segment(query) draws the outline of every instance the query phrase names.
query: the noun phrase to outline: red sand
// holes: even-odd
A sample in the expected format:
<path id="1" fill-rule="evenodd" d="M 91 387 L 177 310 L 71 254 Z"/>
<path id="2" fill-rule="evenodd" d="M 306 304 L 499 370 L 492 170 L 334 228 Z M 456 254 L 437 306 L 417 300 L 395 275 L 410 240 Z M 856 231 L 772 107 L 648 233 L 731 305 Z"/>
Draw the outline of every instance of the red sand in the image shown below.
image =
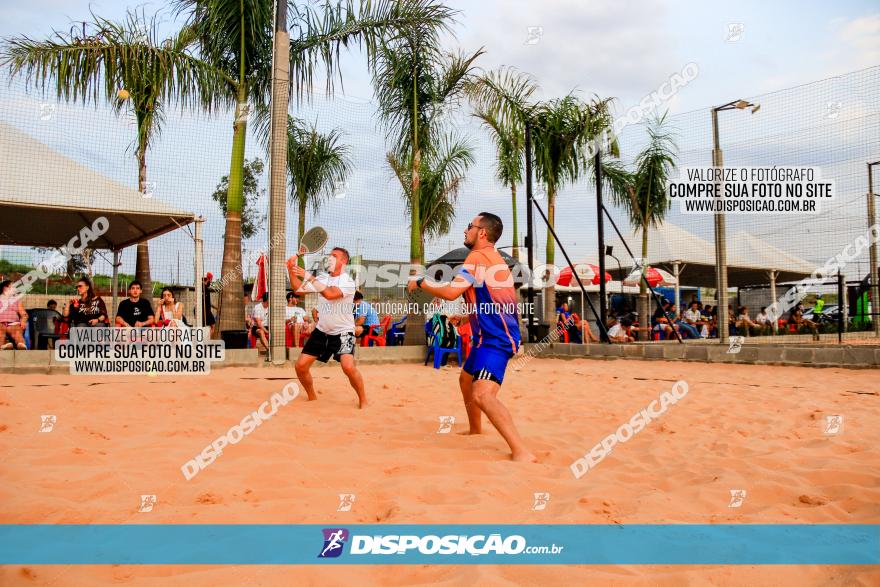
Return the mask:
<path id="1" fill-rule="evenodd" d="M 1 523 L 689 523 L 880 523 L 880 385 L 877 371 L 689 363 L 535 359 L 520 373 L 509 372 L 501 395 L 540 465 L 509 463 L 504 443 L 487 421 L 480 438 L 455 434 L 467 427 L 454 367 L 438 371 L 418 365 L 362 365 L 371 406 L 362 412 L 338 367 L 314 370 L 320 401 L 308 403 L 302 395 L 188 482 L 179 467 L 294 377 L 291 369 L 221 369 L 206 377 L 96 377 L 5 375 L 0 383 L 0 448 L 3 454 L 0 519 Z M 265 585 L 315 584 L 378 585 L 440 584 L 445 585 L 858 585 L 880 584 L 878 568 L 815 566 L 346 566 L 342 567 L 210 566 L 106 566 L 9 566 L 0 568 L 1 585 Z M 688 381 L 689 394 L 579 480 L 571 475 L 569 464 L 678 380 Z M 844 427 L 838 435 L 824 435 L 825 415 L 843 414 Z M 336 512 L 339 492 L 357 494 L 352 512 Z M 748 491 L 742 508 L 728 508 L 731 488 Z M 440 416 L 456 416 L 453 434 L 437 434 Z M 532 512 L 533 492 L 551 494 L 547 509 Z M 140 494 L 157 494 L 153 512 L 139 513 Z M 58 416 L 53 432 L 38 433 L 43 414 Z"/>

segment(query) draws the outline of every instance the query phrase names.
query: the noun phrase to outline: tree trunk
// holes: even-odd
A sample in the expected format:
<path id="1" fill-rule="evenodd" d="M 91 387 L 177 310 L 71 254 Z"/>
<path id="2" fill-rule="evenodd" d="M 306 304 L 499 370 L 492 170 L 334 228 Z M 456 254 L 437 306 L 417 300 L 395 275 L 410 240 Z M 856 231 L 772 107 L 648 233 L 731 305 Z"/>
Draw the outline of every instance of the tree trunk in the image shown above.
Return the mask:
<path id="1" fill-rule="evenodd" d="M 553 326 L 556 320 L 555 286 L 551 285 L 544 289 L 543 303 L 544 311 L 544 322 Z M 547 213 L 549 225 L 555 229 L 555 206 L 556 188 L 549 185 L 547 189 L 548 203 Z M 547 234 L 545 263 L 549 266 L 553 265 L 555 260 L 555 242 L 549 228 Z"/>
<path id="2" fill-rule="evenodd" d="M 241 330 L 245 328 L 243 297 L 244 293 L 242 276 L 241 227 L 241 213 L 243 205 L 243 172 L 246 136 L 246 118 L 238 115 L 247 104 L 246 97 L 241 91 L 237 104 L 227 197 L 227 207 L 221 282 L 223 286 L 221 291 L 220 308 L 219 331 L 228 330 Z"/>
<path id="3" fill-rule="evenodd" d="M 412 210 L 410 244 L 410 262 L 412 267 L 409 275 L 417 274 L 416 265 L 423 265 L 423 252 L 420 207 L 420 173 L 421 149 L 414 149 L 412 168 L 412 182 L 411 186 L 412 200 L 411 206 Z M 404 341 L 404 345 L 416 345 L 421 346 L 425 345 L 424 326 L 427 317 L 420 310 L 408 313 Z"/>
<path id="4" fill-rule="evenodd" d="M 135 279 L 141 282 L 144 295 L 152 305 L 152 296 L 153 298 L 148 241 L 144 240 L 137 243 L 137 249 L 135 275 Z M 145 193 L 148 191 L 147 182 L 146 152 L 146 144 L 142 139 L 139 143 L 138 155 L 139 165 L 139 184 L 141 193 Z"/>
<path id="5" fill-rule="evenodd" d="M 519 253 L 518 226 L 517 203 L 516 197 L 517 195 L 516 184 L 512 182 L 511 187 L 512 217 L 512 238 L 513 244 L 512 255 L 515 260 L 519 261 Z"/>
<path id="6" fill-rule="evenodd" d="M 305 232 L 306 213 L 307 203 L 305 199 L 300 195 L 299 200 L 298 220 L 299 222 L 297 237 L 297 250 Z M 303 268 L 305 268 L 305 259 L 301 255 L 298 259 L 298 265 Z"/>
<path id="7" fill-rule="evenodd" d="M 650 306 L 647 291 L 647 285 L 645 279 L 640 279 L 640 291 L 638 299 L 637 311 L 639 316 L 639 322 L 640 328 L 651 327 L 649 312 Z M 642 260 L 646 260 L 648 253 L 648 226 L 643 224 L 642 231 Z M 637 339 L 643 341 L 650 340 L 650 331 L 639 330 Z M 647 271 L 647 266 L 643 264 L 643 271 Z"/>

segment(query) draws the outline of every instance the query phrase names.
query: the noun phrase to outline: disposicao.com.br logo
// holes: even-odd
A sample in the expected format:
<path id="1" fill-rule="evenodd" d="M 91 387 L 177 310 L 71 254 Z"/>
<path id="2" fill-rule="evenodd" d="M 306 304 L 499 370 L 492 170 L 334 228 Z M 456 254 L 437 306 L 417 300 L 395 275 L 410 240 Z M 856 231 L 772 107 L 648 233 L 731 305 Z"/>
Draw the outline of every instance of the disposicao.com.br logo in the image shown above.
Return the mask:
<path id="1" fill-rule="evenodd" d="M 424 535 L 351 535 L 346 528 L 323 528 L 323 547 L 317 558 L 335 558 L 342 554 L 346 542 L 350 540 L 349 555 L 405 555 L 409 553 L 427 555 L 476 555 L 560 554 L 565 546 L 557 545 L 528 546 L 524 537 L 520 535 L 511 535 L 504 537 L 497 533 L 472 535 Z"/>

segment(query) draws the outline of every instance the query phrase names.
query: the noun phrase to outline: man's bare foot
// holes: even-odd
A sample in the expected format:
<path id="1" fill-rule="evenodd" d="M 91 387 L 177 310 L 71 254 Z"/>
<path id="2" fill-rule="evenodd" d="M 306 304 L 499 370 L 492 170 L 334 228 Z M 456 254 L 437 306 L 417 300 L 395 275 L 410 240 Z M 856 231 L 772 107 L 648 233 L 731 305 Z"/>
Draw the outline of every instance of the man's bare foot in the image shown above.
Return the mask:
<path id="1" fill-rule="evenodd" d="M 456 434 L 463 435 L 480 435 L 482 431 L 478 430 L 467 430 L 465 431 L 460 431 Z"/>
<path id="2" fill-rule="evenodd" d="M 366 399 L 359 401 L 359 409 L 365 409 L 368 405 L 368 403 Z"/>
<path id="3" fill-rule="evenodd" d="M 526 451 L 521 452 L 513 453 L 511 455 L 511 460 L 517 462 L 522 462 L 537 463 L 538 461 L 537 457 L 533 453 Z"/>

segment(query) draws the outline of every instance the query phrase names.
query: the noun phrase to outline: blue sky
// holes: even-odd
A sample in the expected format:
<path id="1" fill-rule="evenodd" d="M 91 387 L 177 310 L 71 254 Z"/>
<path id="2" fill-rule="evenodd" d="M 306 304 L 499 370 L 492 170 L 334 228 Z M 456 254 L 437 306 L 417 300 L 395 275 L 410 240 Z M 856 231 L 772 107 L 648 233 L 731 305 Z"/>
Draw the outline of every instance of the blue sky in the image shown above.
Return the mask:
<path id="1" fill-rule="evenodd" d="M 783 89 L 880 64 L 880 7 L 871 2 L 754 2 L 722 3 L 637 0 L 630 2 L 555 0 L 528 2 L 517 0 L 469 2 L 457 0 L 448 3 L 461 11 L 447 46 L 472 51 L 482 46 L 487 50 L 478 65 L 489 70 L 505 64 L 533 74 L 541 86 L 540 98 L 556 97 L 576 89 L 584 95 L 615 96 L 620 114 L 690 62 L 698 64 L 700 76 L 665 104 L 672 114 L 706 109 L 711 105 Z M 362 54 L 343 57 L 345 88 L 332 102 L 319 98 L 295 111 L 325 128 L 341 127 L 350 141 L 357 170 L 349 183 L 347 200 L 331 200 L 319 215 L 309 219 L 345 235 L 348 247 L 371 257 L 405 258 L 406 244 L 400 236 L 405 220 L 398 192 L 384 164 L 383 132 L 375 123 L 369 102 L 372 93 Z M 149 162 L 158 197 L 185 204 L 187 208 L 207 215 L 207 268 L 219 271 L 219 243 L 223 222 L 209 196 L 220 177 L 227 172 L 231 138 L 229 114 L 207 118 L 189 115 L 182 118 L 173 111 Z M 59 107 L 59 124 L 52 128 L 34 123 L 32 113 L 40 99 L 14 85 L 0 90 L 0 118 L 124 183 L 136 186 L 136 171 L 130 153 L 130 127 L 105 108 Z M 32 0 L 26 3 L 3 0 L 0 36 L 46 37 L 52 29 L 69 30 L 72 21 L 88 19 L 90 10 L 109 19 L 119 19 L 129 7 L 142 7 L 149 13 L 163 9 L 170 20 L 163 25 L 171 32 L 176 26 L 165 3 L 87 2 L 76 0 Z M 480 208 L 509 209 L 508 191 L 493 180 L 491 143 L 478 126 L 465 120 L 461 131 L 472 138 L 478 159 L 459 198 L 459 212 L 452 235 L 429 244 L 429 258 L 460 242 L 459 231 Z M 591 254 L 595 240 L 581 225 L 595 226 L 595 214 L 589 203 L 589 188 L 571 188 L 567 201 L 560 197 L 560 229 L 579 257 Z M 183 236 L 162 237 L 157 245 L 156 270 L 167 277 L 179 248 L 188 260 L 190 248 Z M 527 43 L 529 27 L 542 27 L 538 42 Z M 247 156 L 262 155 L 251 139 Z M 181 152 L 197 157 L 182 167 Z M 259 248 L 265 234 L 245 246 Z M 742 34 L 728 40 L 731 26 Z M 126 265 L 133 265 L 133 251 L 127 252 Z M 632 133 L 631 145 L 640 140 Z"/>

